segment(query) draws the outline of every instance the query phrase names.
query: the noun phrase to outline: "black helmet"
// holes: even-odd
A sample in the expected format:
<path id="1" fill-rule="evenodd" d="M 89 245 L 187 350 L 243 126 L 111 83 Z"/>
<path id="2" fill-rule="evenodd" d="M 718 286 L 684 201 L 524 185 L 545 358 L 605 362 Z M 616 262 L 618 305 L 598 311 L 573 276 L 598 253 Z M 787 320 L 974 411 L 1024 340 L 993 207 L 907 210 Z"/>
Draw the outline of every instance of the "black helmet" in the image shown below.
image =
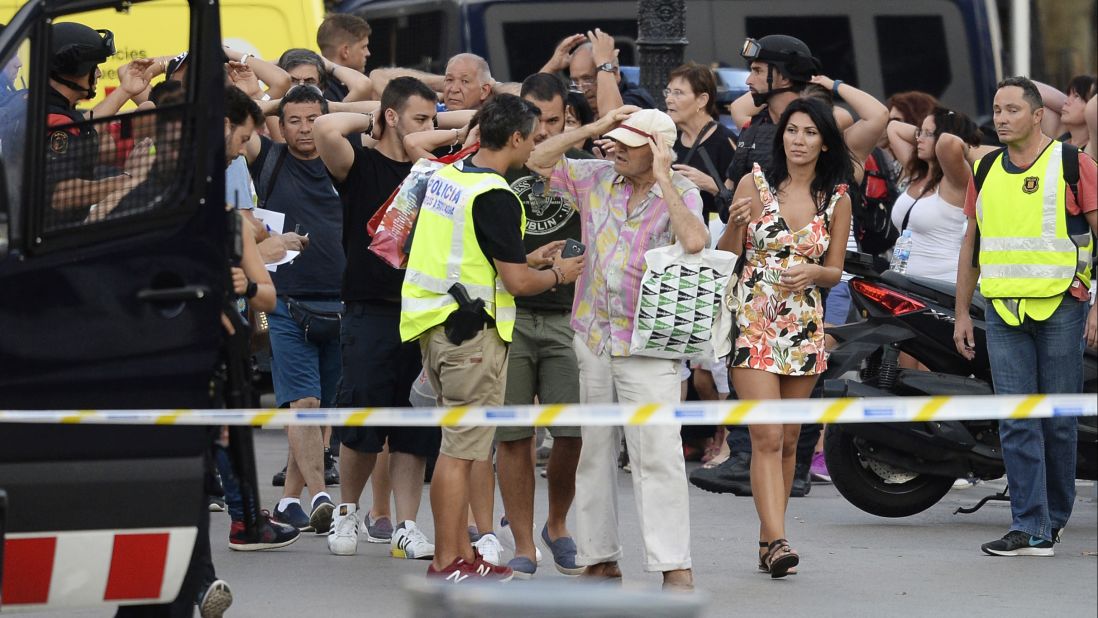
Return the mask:
<path id="1" fill-rule="evenodd" d="M 818 74 L 821 68 L 820 62 L 812 56 L 810 48 L 802 41 L 790 35 L 766 35 L 758 40 L 748 38 L 745 42 L 740 55 L 750 62 L 755 61 L 765 62 L 776 67 L 782 75 L 794 82 L 808 82 L 814 74 Z"/>
<path id="2" fill-rule="evenodd" d="M 96 30 L 79 23 L 64 22 L 51 25 L 51 51 L 50 74 L 77 76 L 90 74 L 99 65 L 115 53 L 114 36 L 110 30 Z"/>

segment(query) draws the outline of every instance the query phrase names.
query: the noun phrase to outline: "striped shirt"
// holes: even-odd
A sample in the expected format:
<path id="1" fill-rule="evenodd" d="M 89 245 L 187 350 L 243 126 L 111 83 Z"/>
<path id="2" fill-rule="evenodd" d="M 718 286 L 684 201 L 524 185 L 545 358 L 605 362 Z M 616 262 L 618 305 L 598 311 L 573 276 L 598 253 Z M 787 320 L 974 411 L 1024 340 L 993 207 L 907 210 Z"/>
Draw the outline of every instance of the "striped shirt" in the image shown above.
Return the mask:
<path id="1" fill-rule="evenodd" d="M 627 205 L 634 187 L 614 170 L 614 162 L 597 159 L 587 160 L 561 158 L 551 174 L 550 185 L 555 191 L 571 193 L 581 214 L 583 243 L 588 247 L 585 268 L 577 282 L 573 308 L 572 327 L 595 355 L 602 355 L 609 349 L 610 356 L 628 356 L 641 280 L 646 268 L 645 254 L 648 250 L 672 244 L 673 238 L 668 205 L 658 184 L 654 184 L 643 199 L 627 214 Z M 694 184 L 679 173 L 672 173 L 672 182 L 689 211 L 701 220 L 703 208 L 700 192 Z"/>

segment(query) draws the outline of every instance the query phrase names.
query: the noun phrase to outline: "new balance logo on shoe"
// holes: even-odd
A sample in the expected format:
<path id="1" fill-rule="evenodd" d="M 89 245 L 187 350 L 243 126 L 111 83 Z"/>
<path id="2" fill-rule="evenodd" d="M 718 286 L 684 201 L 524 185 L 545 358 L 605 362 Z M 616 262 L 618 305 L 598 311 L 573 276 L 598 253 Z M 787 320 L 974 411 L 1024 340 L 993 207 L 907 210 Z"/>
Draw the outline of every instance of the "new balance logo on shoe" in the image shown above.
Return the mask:
<path id="1" fill-rule="evenodd" d="M 487 576 L 491 571 L 491 567 L 484 563 L 479 563 L 476 570 L 477 574 L 482 577 Z"/>
<path id="2" fill-rule="evenodd" d="M 454 571 L 444 579 L 447 581 L 450 581 L 454 583 L 460 583 L 471 576 L 462 574 L 460 571 Z M 485 573 L 481 573 L 482 577 Z"/>

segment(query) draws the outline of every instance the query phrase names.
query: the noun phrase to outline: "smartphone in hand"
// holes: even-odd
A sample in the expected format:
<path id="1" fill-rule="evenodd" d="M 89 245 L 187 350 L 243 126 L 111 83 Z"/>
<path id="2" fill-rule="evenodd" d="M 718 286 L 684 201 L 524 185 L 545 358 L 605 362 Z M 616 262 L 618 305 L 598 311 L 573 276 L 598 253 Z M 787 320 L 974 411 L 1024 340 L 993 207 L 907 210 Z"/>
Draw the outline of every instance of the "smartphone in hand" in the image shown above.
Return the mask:
<path id="1" fill-rule="evenodd" d="M 573 239 L 567 239 L 561 253 L 561 258 L 573 258 L 584 254 L 586 249 L 583 244 Z"/>

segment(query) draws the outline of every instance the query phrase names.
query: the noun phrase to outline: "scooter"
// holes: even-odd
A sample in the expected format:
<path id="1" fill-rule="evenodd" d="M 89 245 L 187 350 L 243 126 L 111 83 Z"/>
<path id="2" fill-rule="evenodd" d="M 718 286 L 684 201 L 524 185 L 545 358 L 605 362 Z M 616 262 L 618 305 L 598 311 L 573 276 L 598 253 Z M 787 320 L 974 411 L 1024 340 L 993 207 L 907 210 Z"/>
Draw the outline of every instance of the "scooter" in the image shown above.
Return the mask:
<path id="1" fill-rule="evenodd" d="M 871 256 L 848 252 L 846 270 L 855 276 L 850 282 L 852 300 L 863 320 L 826 331 L 839 342 L 829 357 L 829 367 L 822 380 L 824 397 L 962 396 L 992 394 L 990 366 L 986 350 L 984 312 L 991 309 L 977 293 L 971 308 L 977 356 L 971 361 L 958 354 L 953 343 L 955 291 L 953 284 L 930 279 L 909 277 L 890 271 L 876 273 Z M 1005 475 L 997 420 L 894 423 L 831 424 L 826 428 L 825 457 L 831 479 L 844 498 L 866 512 L 885 517 L 903 517 L 925 511 L 946 495 L 957 478 L 995 479 Z M 1080 418 L 1078 437 L 1077 478 L 1098 480 L 1098 417 Z M 1098 392 L 1098 357 L 1088 349 L 1084 359 L 1085 392 Z M 899 353 L 907 353 L 922 363 L 929 371 L 899 368 Z M 958 512 L 974 512 L 989 500 L 1007 500 L 1005 493 L 987 497 L 975 506 Z"/>

